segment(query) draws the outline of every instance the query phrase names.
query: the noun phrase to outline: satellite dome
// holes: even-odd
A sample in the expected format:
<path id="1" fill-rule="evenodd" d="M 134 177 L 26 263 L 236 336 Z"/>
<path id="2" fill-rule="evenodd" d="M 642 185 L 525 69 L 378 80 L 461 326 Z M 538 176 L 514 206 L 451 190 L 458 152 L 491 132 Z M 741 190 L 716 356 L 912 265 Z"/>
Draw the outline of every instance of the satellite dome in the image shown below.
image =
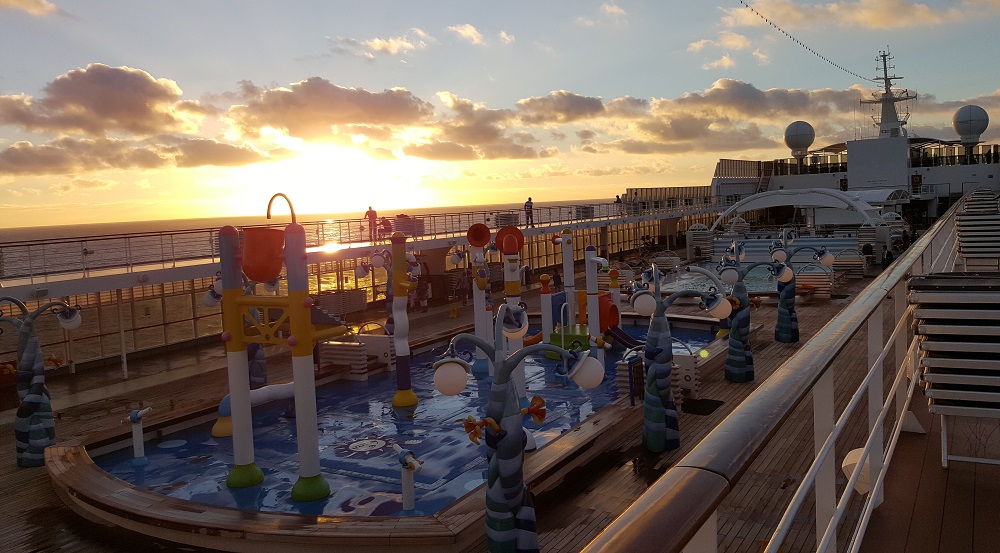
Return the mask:
<path id="1" fill-rule="evenodd" d="M 980 135 L 987 129 L 989 122 L 989 118 L 987 113 L 982 107 L 975 105 L 967 105 L 958 109 L 953 117 L 953 129 L 960 137 L 963 144 L 974 144 L 980 142 Z"/>
<path id="2" fill-rule="evenodd" d="M 785 130 L 784 139 L 786 146 L 792 150 L 792 155 L 796 157 L 801 157 L 806 155 L 815 138 L 815 132 L 813 128 L 809 123 L 802 121 L 795 121 L 788 126 Z"/>

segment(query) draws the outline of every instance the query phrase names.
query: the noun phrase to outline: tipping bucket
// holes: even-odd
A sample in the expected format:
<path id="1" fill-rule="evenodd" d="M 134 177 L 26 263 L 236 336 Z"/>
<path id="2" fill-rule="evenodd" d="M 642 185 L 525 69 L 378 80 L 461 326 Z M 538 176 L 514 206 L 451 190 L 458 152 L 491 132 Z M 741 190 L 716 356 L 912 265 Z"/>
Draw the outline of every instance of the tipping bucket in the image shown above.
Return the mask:
<path id="1" fill-rule="evenodd" d="M 243 271 L 250 280 L 258 282 L 270 282 L 276 279 L 280 274 L 283 262 L 284 231 L 281 229 L 256 227 L 244 229 L 243 266 Z"/>

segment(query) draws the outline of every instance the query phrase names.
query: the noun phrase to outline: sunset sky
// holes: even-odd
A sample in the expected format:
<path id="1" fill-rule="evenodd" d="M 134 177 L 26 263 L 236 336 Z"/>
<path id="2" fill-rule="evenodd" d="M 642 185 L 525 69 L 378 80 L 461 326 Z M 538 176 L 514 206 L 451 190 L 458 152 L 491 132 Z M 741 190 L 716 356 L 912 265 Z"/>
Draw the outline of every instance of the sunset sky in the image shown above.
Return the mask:
<path id="1" fill-rule="evenodd" d="M 0 0 L 0 228 L 116 221 L 262 214 L 274 192 L 289 195 L 298 214 L 496 203 L 611 198 L 629 186 L 708 185 L 718 158 L 771 159 L 790 155 L 782 140 L 784 128 L 795 119 L 809 121 L 817 131 L 816 147 L 871 134 L 869 112 L 858 101 L 871 95 L 878 51 L 890 49 L 901 86 L 920 94 L 909 106 L 911 135 L 955 139 L 950 120 L 958 107 L 975 102 L 994 119 L 983 140 L 1000 140 L 1000 91 L 995 38 L 1000 18 L 1000 0 L 913 1 L 907 0 L 800 1 L 774 0 L 713 2 L 618 1 L 614 2 L 333 1 L 260 2 L 234 1 Z"/>

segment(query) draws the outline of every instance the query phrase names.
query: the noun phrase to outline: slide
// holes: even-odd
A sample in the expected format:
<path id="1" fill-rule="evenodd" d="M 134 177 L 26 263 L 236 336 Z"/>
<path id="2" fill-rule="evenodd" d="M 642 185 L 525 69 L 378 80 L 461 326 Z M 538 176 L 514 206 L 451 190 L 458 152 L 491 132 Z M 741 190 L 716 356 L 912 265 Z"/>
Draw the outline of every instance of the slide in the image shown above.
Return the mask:
<path id="1" fill-rule="evenodd" d="M 627 349 L 643 345 L 644 343 L 633 338 L 629 335 L 619 326 L 612 326 L 607 330 L 606 334 L 610 336 L 614 339 L 614 344 L 620 344 Z"/>

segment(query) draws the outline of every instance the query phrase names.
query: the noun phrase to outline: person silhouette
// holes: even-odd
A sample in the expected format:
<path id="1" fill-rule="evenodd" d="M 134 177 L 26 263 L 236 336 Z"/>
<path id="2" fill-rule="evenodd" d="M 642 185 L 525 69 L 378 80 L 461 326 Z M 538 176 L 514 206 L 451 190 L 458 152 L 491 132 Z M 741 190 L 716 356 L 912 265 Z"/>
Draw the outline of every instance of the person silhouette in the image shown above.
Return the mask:
<path id="1" fill-rule="evenodd" d="M 369 235 L 370 239 L 373 244 L 376 242 L 378 236 L 377 225 L 378 218 L 377 213 L 370 205 L 368 210 L 365 214 L 364 218 L 368 218 L 369 230 Z"/>
<path id="2" fill-rule="evenodd" d="M 526 224 L 530 227 L 534 227 L 533 212 L 533 204 L 532 199 L 530 196 L 525 203 L 524 208 L 526 219 Z"/>

